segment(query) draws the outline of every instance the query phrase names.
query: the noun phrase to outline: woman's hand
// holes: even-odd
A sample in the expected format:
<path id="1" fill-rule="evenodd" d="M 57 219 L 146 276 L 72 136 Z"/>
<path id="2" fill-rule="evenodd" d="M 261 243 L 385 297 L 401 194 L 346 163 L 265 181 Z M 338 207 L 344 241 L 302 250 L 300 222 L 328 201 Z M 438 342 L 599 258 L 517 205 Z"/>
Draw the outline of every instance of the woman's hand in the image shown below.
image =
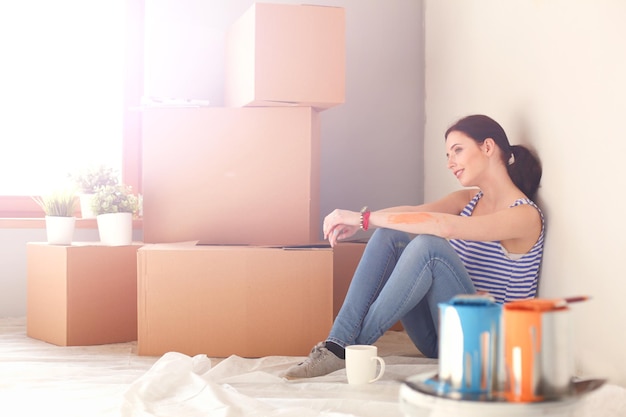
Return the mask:
<path id="1" fill-rule="evenodd" d="M 360 213 L 352 211 L 336 209 L 325 217 L 323 224 L 324 239 L 328 239 L 331 247 L 334 247 L 338 241 L 346 239 L 354 235 L 360 228 Z"/>

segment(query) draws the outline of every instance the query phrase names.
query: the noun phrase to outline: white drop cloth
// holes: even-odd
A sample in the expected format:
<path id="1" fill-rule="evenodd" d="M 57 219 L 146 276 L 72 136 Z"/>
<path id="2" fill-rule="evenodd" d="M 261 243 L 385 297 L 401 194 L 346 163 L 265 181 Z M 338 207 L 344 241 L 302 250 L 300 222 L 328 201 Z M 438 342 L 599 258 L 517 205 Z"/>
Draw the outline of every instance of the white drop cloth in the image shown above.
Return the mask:
<path id="1" fill-rule="evenodd" d="M 87 347 L 60 347 L 26 337 L 25 318 L 0 318 L 0 416 L 127 417 L 189 417 L 204 416 L 233 417 L 246 416 L 291 417 L 402 416 L 398 400 L 400 380 L 416 374 L 437 369 L 436 361 L 420 357 L 404 332 L 387 332 L 376 345 L 387 363 L 386 372 L 381 380 L 367 386 L 351 386 L 346 383 L 345 370 L 340 370 L 324 377 L 292 382 L 285 381 L 278 375 L 290 365 L 302 359 L 294 357 L 271 357 L 247 359 L 234 356 L 224 359 L 210 359 L 203 356 L 192 357 L 172 352 L 159 358 L 136 356 L 136 342 Z M 626 417 L 626 388 L 608 384 L 584 398 L 573 417 Z"/>

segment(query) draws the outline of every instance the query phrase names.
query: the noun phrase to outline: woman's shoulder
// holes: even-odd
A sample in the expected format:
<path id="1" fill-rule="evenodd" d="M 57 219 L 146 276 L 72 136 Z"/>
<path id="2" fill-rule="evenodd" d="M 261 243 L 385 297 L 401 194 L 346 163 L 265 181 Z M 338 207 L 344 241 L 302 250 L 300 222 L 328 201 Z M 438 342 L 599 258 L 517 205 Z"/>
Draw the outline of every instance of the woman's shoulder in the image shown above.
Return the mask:
<path id="1" fill-rule="evenodd" d="M 516 199 L 511 203 L 510 207 L 514 207 L 522 205 L 528 205 L 534 207 L 537 211 L 541 213 L 541 210 L 537 203 L 536 203 L 531 199 L 525 196 Z"/>
<path id="2" fill-rule="evenodd" d="M 482 191 L 477 188 L 466 188 L 452 192 L 449 196 L 464 204 L 466 204 L 473 200 L 479 200 L 482 195 Z"/>
<path id="3" fill-rule="evenodd" d="M 465 213 L 465 215 L 470 215 L 476 205 L 478 201 L 482 196 L 482 191 L 474 188 L 464 189 L 454 192 L 449 195 L 451 200 L 455 201 L 455 207 L 454 214 L 460 214 Z"/>
<path id="4" fill-rule="evenodd" d="M 452 214 L 458 215 L 472 200 L 479 190 L 475 189 L 461 189 L 448 194 L 436 201 L 420 206 L 421 211 L 427 211 Z"/>

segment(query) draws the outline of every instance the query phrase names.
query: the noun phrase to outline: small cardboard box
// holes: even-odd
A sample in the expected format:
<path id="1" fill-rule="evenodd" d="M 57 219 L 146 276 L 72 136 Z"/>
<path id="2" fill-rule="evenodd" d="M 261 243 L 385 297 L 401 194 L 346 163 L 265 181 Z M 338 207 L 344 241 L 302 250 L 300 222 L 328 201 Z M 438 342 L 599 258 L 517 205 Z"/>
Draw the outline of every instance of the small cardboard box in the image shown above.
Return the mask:
<path id="1" fill-rule="evenodd" d="M 161 355 L 169 351 L 175 351 L 190 355 L 205 354 L 211 357 L 226 357 L 232 355 L 255 357 L 274 355 L 306 356 L 314 345 L 327 337 L 333 318 L 333 251 L 329 247 L 293 248 L 241 246 L 208 246 L 155 244 L 145 246 L 138 251 L 138 354 L 143 355 Z"/>
<path id="2" fill-rule="evenodd" d="M 137 339 L 137 265 L 136 254 L 141 244 L 134 244 L 127 246 L 103 246 L 95 243 L 75 243 L 70 246 L 57 246 L 44 243 L 27 243 L 27 336 L 62 346 L 93 345 L 133 341 Z"/>
<path id="3" fill-rule="evenodd" d="M 229 107 L 254 106 L 290 106 L 297 105 L 314 107 L 321 110 L 343 103 L 345 98 L 345 9 L 338 7 L 303 5 L 256 3 L 233 24 L 227 33 L 226 50 L 225 104 Z"/>
<path id="4" fill-rule="evenodd" d="M 318 112 L 309 107 L 277 108 L 154 108 L 145 110 L 143 117 L 143 240 L 147 243 L 168 243 L 196 240 L 203 244 L 276 245 L 311 243 L 319 240 L 321 228 L 319 221 L 320 122 Z"/>

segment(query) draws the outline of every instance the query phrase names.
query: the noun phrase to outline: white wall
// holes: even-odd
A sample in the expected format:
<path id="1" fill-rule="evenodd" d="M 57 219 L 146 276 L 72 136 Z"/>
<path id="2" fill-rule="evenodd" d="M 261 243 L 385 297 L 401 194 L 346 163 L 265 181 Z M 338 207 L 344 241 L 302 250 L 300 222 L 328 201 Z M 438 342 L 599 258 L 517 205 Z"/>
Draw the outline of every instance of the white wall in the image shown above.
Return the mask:
<path id="1" fill-rule="evenodd" d="M 626 284 L 622 251 L 626 248 L 626 218 L 623 214 L 626 199 L 622 190 L 626 149 L 623 125 L 626 109 L 626 2 L 619 0 L 471 0 L 425 0 L 426 71 L 425 200 L 433 199 L 458 187 L 455 180 L 445 169 L 442 132 L 456 119 L 471 113 L 486 113 L 501 122 L 513 143 L 526 144 L 536 149 L 545 168 L 538 199 L 547 217 L 547 238 L 539 296 L 554 297 L 587 294 L 593 297 L 591 301 L 573 306 L 576 361 L 580 375 L 608 377 L 615 383 L 626 385 L 626 335 L 623 330 L 626 319 Z"/>

